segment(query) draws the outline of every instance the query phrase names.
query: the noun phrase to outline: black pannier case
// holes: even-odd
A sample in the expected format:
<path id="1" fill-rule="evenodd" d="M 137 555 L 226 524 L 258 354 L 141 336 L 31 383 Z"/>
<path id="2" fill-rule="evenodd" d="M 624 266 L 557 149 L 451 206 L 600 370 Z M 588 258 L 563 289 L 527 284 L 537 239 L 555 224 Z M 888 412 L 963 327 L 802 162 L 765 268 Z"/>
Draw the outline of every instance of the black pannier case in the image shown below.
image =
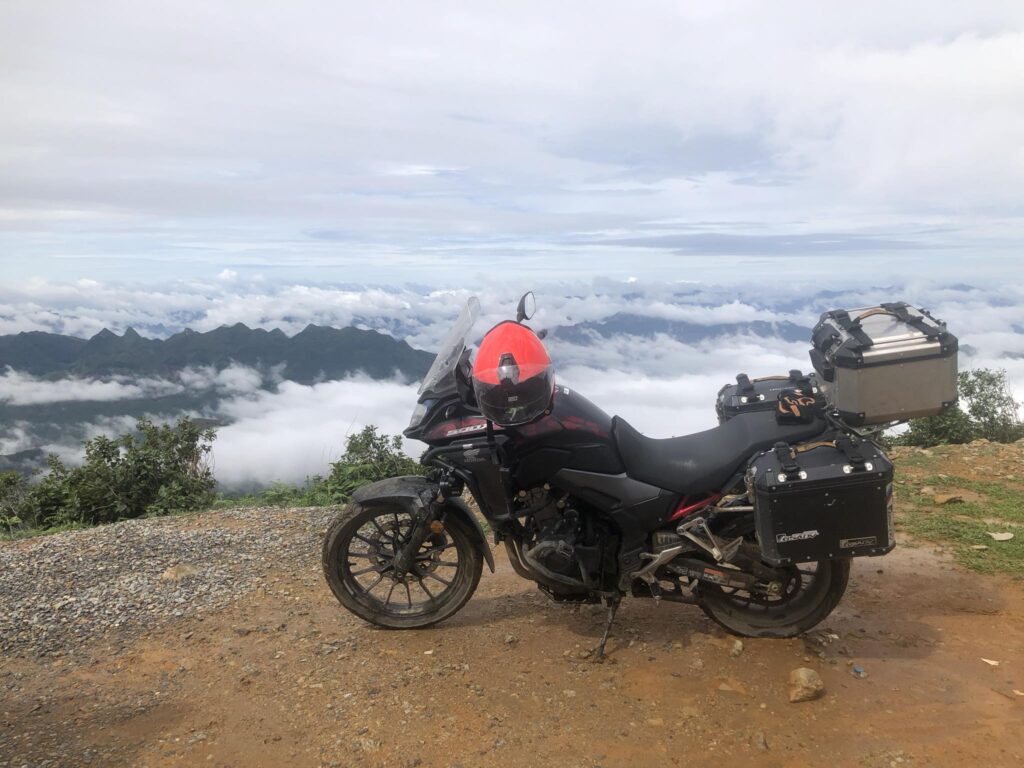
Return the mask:
<path id="1" fill-rule="evenodd" d="M 783 443 L 754 459 L 747 473 L 748 488 L 755 503 L 756 530 L 765 560 L 776 565 L 849 557 L 885 555 L 895 546 L 892 521 L 892 465 L 882 451 L 870 441 L 857 441 L 845 435 L 794 448 Z"/>
<path id="2" fill-rule="evenodd" d="M 776 409 L 779 394 L 783 389 L 795 388 L 807 391 L 808 394 L 817 394 L 819 390 L 814 372 L 806 375 L 799 370 L 791 370 L 788 376 L 782 375 L 765 377 L 751 380 L 746 374 L 741 373 L 736 376 L 736 383 L 723 386 L 717 394 L 716 407 L 719 423 L 724 423 L 737 414 L 753 411 L 767 411 Z"/>

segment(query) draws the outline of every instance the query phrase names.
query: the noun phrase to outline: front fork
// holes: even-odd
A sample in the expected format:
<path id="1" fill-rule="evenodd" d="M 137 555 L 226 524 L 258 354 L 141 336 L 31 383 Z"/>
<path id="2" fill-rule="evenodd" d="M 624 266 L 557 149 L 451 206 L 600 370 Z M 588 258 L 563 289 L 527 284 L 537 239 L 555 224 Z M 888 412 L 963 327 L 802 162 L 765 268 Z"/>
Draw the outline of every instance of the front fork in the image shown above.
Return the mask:
<path id="1" fill-rule="evenodd" d="M 452 497 L 460 496 L 464 486 L 462 482 L 448 475 L 443 475 L 438 484 L 438 491 L 434 499 L 416 513 L 408 541 L 396 554 L 393 565 L 397 575 L 401 577 L 411 570 L 421 546 L 428 536 L 440 534 L 444 531 L 445 500 Z"/>
<path id="2" fill-rule="evenodd" d="M 414 566 L 417 554 L 428 535 L 438 532 L 443 529 L 443 523 L 438 519 L 441 512 L 441 505 L 432 502 L 429 506 L 422 508 L 421 512 L 415 515 L 414 523 L 408 541 L 399 548 L 393 562 L 393 569 L 399 578 L 404 577 Z M 434 525 L 441 526 L 438 531 L 433 530 Z"/>

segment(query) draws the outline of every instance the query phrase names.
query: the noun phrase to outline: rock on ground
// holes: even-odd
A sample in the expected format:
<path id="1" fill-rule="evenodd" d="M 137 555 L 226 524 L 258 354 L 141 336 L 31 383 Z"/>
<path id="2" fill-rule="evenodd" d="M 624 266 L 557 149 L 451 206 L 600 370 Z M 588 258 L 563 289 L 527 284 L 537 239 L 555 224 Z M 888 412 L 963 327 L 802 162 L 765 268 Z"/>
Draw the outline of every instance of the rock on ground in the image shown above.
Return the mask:
<path id="1" fill-rule="evenodd" d="M 793 670 L 790 675 L 789 699 L 791 703 L 805 702 L 817 699 L 824 695 L 825 689 L 824 683 L 820 676 L 815 670 L 805 667 Z"/>

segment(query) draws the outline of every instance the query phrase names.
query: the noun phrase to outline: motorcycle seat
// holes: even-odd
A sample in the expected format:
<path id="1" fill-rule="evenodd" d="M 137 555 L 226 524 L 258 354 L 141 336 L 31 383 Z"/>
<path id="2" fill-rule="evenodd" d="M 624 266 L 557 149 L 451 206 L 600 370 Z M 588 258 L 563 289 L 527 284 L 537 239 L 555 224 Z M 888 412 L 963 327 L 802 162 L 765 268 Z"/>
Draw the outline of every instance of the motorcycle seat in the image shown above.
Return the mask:
<path id="1" fill-rule="evenodd" d="M 658 439 L 647 437 L 616 415 L 612 421 L 612 432 L 623 463 L 630 477 L 660 488 L 686 495 L 719 491 L 753 454 L 770 448 L 779 441 L 792 444 L 819 436 L 827 426 L 820 418 L 808 424 L 781 425 L 777 423 L 774 412 L 751 412 L 736 415 L 727 422 L 709 430 L 674 438 Z"/>

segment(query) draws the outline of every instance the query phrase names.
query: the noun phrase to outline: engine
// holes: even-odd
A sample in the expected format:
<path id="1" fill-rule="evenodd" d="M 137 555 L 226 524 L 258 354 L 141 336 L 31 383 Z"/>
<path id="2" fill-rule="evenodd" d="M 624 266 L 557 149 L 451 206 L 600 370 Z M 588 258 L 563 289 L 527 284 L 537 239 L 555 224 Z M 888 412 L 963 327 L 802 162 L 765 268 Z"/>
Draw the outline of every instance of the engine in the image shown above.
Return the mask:
<path id="1" fill-rule="evenodd" d="M 521 520 L 526 533 L 522 554 L 527 564 L 550 579 L 578 590 L 601 590 L 606 570 L 613 570 L 616 544 L 610 525 L 578 500 L 566 494 L 559 494 L 546 487 L 518 492 L 515 515 Z"/>
<path id="2" fill-rule="evenodd" d="M 565 505 L 560 509 L 558 502 L 548 504 L 533 516 L 532 523 L 534 544 L 524 552 L 530 559 L 540 563 L 547 569 L 565 575 L 579 577 L 579 571 L 576 558 L 575 549 L 579 533 L 579 516 L 576 509 Z"/>

